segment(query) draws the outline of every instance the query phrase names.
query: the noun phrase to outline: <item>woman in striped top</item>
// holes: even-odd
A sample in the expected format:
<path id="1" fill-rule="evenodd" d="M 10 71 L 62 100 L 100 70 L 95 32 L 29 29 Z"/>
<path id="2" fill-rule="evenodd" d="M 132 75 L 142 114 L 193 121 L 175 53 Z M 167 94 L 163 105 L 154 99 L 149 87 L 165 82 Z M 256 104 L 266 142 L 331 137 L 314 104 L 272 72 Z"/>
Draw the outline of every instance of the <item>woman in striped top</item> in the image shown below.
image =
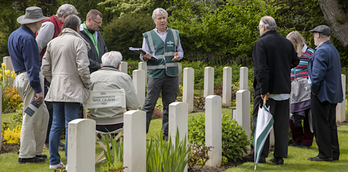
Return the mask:
<path id="1" fill-rule="evenodd" d="M 307 148 L 311 146 L 313 141 L 313 134 L 310 130 L 308 117 L 310 109 L 310 85 L 308 82 L 308 62 L 311 56 L 315 51 L 307 46 L 304 39 L 298 31 L 293 31 L 288 34 L 286 38 L 291 41 L 300 59 L 300 64 L 296 67 L 291 69 L 291 78 L 292 84 L 290 102 L 291 102 L 290 111 L 292 115 L 289 121 L 292 134 L 293 142 L 290 146 L 297 146 L 301 148 Z M 298 85 L 293 82 L 295 79 L 297 83 L 302 83 Z M 304 120 L 303 127 L 302 126 L 302 120 Z M 308 99 L 306 98 L 303 99 L 303 97 L 308 97 Z M 308 94 L 308 96 L 305 95 Z"/>

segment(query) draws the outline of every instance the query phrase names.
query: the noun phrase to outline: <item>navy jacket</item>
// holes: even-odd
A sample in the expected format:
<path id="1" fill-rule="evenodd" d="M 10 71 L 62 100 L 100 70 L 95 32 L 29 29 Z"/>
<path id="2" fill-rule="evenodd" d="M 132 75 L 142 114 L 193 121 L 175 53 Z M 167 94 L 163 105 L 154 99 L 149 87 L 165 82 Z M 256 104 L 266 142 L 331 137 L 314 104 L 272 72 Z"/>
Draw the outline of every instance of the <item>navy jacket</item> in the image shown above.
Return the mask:
<path id="1" fill-rule="evenodd" d="M 292 67 L 296 67 L 299 63 L 299 59 L 295 50 L 291 42 L 285 38 L 281 36 L 275 31 L 267 31 L 258 39 L 254 45 L 252 54 L 254 65 L 254 85 L 255 95 L 264 95 L 269 92 L 271 94 L 283 94 L 290 93 L 291 89 L 290 71 Z"/>
<path id="2" fill-rule="evenodd" d="M 318 96 L 318 99 L 322 102 L 327 101 L 331 103 L 339 103 L 343 101 L 343 95 L 341 79 L 341 69 L 340 56 L 337 50 L 329 40 L 323 43 L 317 47 L 315 52 L 309 62 L 308 70 L 311 81 L 311 92 Z"/>
<path id="3" fill-rule="evenodd" d="M 90 64 L 89 69 L 90 67 L 90 73 L 91 73 L 101 68 L 100 62 L 101 63 L 102 63 L 101 58 L 104 54 L 108 52 L 105 42 L 98 28 L 97 32 L 96 30 L 98 45 L 99 53 L 99 57 L 97 51 L 91 39 L 86 32 L 87 31 L 81 30 L 81 26 L 80 28 L 80 35 L 90 44 L 91 48 L 88 52 L 88 55 Z"/>

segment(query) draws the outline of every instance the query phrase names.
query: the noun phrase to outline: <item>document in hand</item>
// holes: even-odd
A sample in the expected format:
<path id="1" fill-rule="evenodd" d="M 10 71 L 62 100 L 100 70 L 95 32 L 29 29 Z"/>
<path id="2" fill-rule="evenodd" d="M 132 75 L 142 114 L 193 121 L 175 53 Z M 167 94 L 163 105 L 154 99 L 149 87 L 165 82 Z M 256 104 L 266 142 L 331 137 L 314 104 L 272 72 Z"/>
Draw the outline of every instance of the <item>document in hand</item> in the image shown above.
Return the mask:
<path id="1" fill-rule="evenodd" d="M 145 50 L 141 48 L 137 48 L 129 47 L 129 51 L 130 50 L 137 53 L 142 54 L 146 54 L 146 51 Z M 151 56 L 151 60 L 157 60 L 157 57 L 153 56 Z"/>
<path id="2" fill-rule="evenodd" d="M 39 105 L 34 99 L 31 104 L 26 108 L 24 112 L 30 116 L 30 117 L 33 116 L 36 111 L 40 106 L 42 103 L 42 101 Z"/>

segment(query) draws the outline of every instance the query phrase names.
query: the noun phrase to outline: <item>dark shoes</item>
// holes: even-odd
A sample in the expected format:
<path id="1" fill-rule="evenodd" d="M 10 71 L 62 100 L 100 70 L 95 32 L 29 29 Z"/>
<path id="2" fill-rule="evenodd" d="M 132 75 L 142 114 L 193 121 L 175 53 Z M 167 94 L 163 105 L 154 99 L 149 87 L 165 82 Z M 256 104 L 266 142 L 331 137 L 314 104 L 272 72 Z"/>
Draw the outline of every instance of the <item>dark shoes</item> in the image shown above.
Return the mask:
<path id="1" fill-rule="evenodd" d="M 40 157 L 35 157 L 33 158 L 19 158 L 18 161 L 19 164 L 32 163 L 44 163 L 45 161 L 45 159 Z"/>
<path id="2" fill-rule="evenodd" d="M 254 156 L 250 156 L 252 157 L 243 157 L 243 161 L 246 162 L 254 162 Z M 266 163 L 266 161 L 265 157 L 260 157 L 259 160 L 258 164 L 259 163 Z"/>
<path id="3" fill-rule="evenodd" d="M 299 146 L 299 144 L 295 142 L 292 143 L 288 145 L 290 146 L 294 146 L 295 147 Z"/>
<path id="4" fill-rule="evenodd" d="M 333 158 L 321 158 L 317 156 L 316 157 L 312 157 L 308 158 L 308 160 L 313 161 L 325 161 L 332 162 L 333 160 Z"/>
<path id="5" fill-rule="evenodd" d="M 39 155 L 36 155 L 37 158 L 40 158 L 47 159 L 47 155 L 43 154 Z"/>
<path id="6" fill-rule="evenodd" d="M 276 157 L 269 160 L 277 165 L 281 165 L 285 163 L 284 162 L 283 158 L 279 157 L 281 158 L 278 158 Z"/>
<path id="7" fill-rule="evenodd" d="M 168 141 L 168 136 L 163 136 L 163 140 L 166 141 Z"/>
<path id="8" fill-rule="evenodd" d="M 302 144 L 298 146 L 298 148 L 302 148 L 307 149 L 309 148 L 309 146 Z"/>

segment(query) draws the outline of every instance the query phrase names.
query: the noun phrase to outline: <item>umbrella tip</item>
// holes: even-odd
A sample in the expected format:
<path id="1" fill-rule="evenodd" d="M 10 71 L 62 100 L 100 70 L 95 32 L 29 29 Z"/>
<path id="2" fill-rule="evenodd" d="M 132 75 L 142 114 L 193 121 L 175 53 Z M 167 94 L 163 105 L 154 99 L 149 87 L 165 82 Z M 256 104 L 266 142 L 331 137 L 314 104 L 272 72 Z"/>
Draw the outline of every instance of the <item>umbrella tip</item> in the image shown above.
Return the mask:
<path id="1" fill-rule="evenodd" d="M 256 170 L 257 165 L 255 165 L 254 170 Z"/>

